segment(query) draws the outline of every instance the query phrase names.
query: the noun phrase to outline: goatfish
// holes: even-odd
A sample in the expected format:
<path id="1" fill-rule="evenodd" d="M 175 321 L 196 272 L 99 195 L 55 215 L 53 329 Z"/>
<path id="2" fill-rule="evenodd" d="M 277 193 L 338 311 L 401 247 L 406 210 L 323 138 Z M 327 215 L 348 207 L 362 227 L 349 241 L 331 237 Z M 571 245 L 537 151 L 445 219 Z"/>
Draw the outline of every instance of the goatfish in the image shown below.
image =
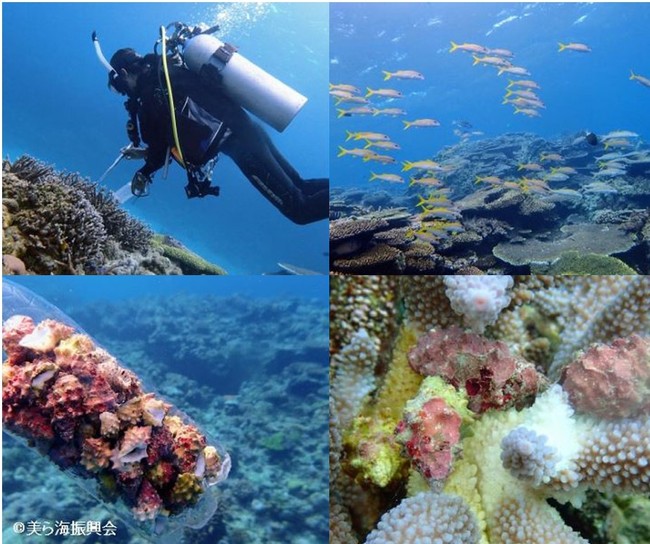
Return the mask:
<path id="1" fill-rule="evenodd" d="M 376 155 L 376 153 L 369 149 L 353 148 L 355 149 L 346 149 L 339 145 L 339 152 L 336 157 L 339 158 L 347 155 L 356 156 L 364 158 L 370 155 Z"/>
<path id="2" fill-rule="evenodd" d="M 389 115 L 393 116 L 402 115 L 406 115 L 406 111 L 402 109 L 396 108 L 387 108 L 383 109 L 377 109 L 373 115 L 373 116 L 382 115 Z"/>
<path id="3" fill-rule="evenodd" d="M 541 117 L 541 114 L 536 110 L 529 108 L 523 108 L 515 107 L 514 113 L 517 114 L 517 113 L 521 113 L 530 117 Z"/>
<path id="4" fill-rule="evenodd" d="M 394 142 L 388 141 L 379 141 L 365 140 L 369 143 L 363 148 L 377 147 L 378 148 L 398 150 L 401 149 L 400 145 Z"/>
<path id="5" fill-rule="evenodd" d="M 589 184 L 583 187 L 583 190 L 588 193 L 601 194 L 617 194 L 618 190 L 603 182 L 596 181 Z"/>
<path id="6" fill-rule="evenodd" d="M 556 173 L 560 173 L 564 174 L 569 175 L 577 174 L 577 172 L 573 167 L 565 166 L 562 166 L 558 167 L 552 167 L 551 170 L 551 174 Z"/>
<path id="7" fill-rule="evenodd" d="M 554 182 L 565 181 L 570 178 L 567 174 L 559 172 L 550 172 L 552 173 L 546 175 L 543 179 L 548 182 Z"/>
<path id="8" fill-rule="evenodd" d="M 582 195 L 577 191 L 572 189 L 566 188 L 560 188 L 556 189 L 552 189 L 551 192 L 556 195 L 574 198 L 582 198 Z"/>
<path id="9" fill-rule="evenodd" d="M 650 88 L 650 79 L 636 74 L 631 70 L 631 75 L 629 79 L 638 81 L 641 85 L 645 86 Z"/>
<path id="10" fill-rule="evenodd" d="M 415 207 L 427 207 L 428 205 L 432 205 L 441 206 L 443 202 L 448 202 L 448 200 L 444 193 L 439 195 L 433 194 L 426 198 L 420 195 L 418 195 L 419 200 Z M 439 189 L 435 191 L 438 193 L 443 193 L 443 189 Z"/>
<path id="11" fill-rule="evenodd" d="M 414 168 L 416 169 L 429 170 L 434 170 L 438 171 L 442 170 L 440 164 L 434 161 L 430 160 L 423 160 L 419 161 L 414 161 L 412 162 L 408 161 L 404 161 L 402 171 L 408 171 Z"/>
<path id="12" fill-rule="evenodd" d="M 379 162 L 383 164 L 393 164 L 397 162 L 394 158 L 387 155 L 382 155 L 372 152 L 372 154 L 367 155 L 363 157 L 363 161 L 366 162 L 370 161 L 370 160 Z"/>
<path id="13" fill-rule="evenodd" d="M 614 138 L 608 140 L 604 142 L 604 148 L 606 151 L 609 147 L 622 148 L 628 148 L 634 146 L 631 141 L 624 139 Z"/>
<path id="14" fill-rule="evenodd" d="M 371 177 L 369 181 L 380 180 L 389 182 L 394 183 L 404 183 L 404 179 L 400 176 L 396 174 L 384 173 L 386 174 L 376 174 L 371 171 Z"/>
<path id="15" fill-rule="evenodd" d="M 423 178 L 411 178 L 409 185 L 409 187 L 415 184 L 425 185 L 427 186 L 438 187 L 442 185 L 442 181 L 436 178 L 432 177 L 427 177 Z"/>
<path id="16" fill-rule="evenodd" d="M 359 96 L 349 95 L 351 96 L 341 96 L 337 97 L 336 105 L 343 103 L 352 103 L 367 104 L 370 102 L 366 98 Z"/>
<path id="17" fill-rule="evenodd" d="M 457 44 L 453 41 L 451 41 L 451 47 L 449 51 L 451 53 L 457 50 L 467 52 L 483 54 L 485 55 L 489 53 L 489 49 L 485 47 L 476 44 L 466 43 L 461 44 Z"/>
<path id="18" fill-rule="evenodd" d="M 357 107 L 351 108 L 347 110 L 341 109 L 337 109 L 338 115 L 337 117 L 340 118 L 344 116 L 361 115 L 370 115 L 374 114 L 375 108 L 360 106 L 362 107 Z"/>
<path id="19" fill-rule="evenodd" d="M 442 207 L 437 207 L 433 208 L 423 208 L 421 214 L 423 217 L 427 218 L 434 217 L 440 219 L 444 219 L 455 220 L 461 217 L 461 215 L 459 211 L 446 208 Z"/>
<path id="20" fill-rule="evenodd" d="M 617 131 L 612 131 L 605 135 L 601 137 L 601 141 L 612 140 L 610 139 L 631 138 L 636 138 L 640 136 L 636 133 L 631 131 L 623 130 Z"/>
<path id="21" fill-rule="evenodd" d="M 480 63 L 493 65 L 500 67 L 509 67 L 513 64 L 509 61 L 500 57 L 492 57 L 488 56 L 480 57 L 473 55 L 472 56 L 474 60 L 473 65 L 476 65 Z"/>
<path id="22" fill-rule="evenodd" d="M 404 131 L 411 127 L 440 127 L 440 122 L 434 119 L 426 118 L 421 119 L 417 119 L 413 121 L 403 121 L 404 125 Z"/>
<path id="23" fill-rule="evenodd" d="M 487 54 L 490 55 L 494 55 L 502 57 L 510 58 L 514 58 L 514 54 L 509 50 L 496 48 L 498 49 L 489 49 Z"/>
<path id="24" fill-rule="evenodd" d="M 521 107 L 526 108 L 526 107 L 546 109 L 545 104 L 540 100 L 536 100 L 519 97 L 513 99 L 509 99 L 505 98 L 501 104 L 510 104 L 517 107 Z"/>
<path id="25" fill-rule="evenodd" d="M 507 87 L 518 86 L 534 89 L 541 89 L 541 88 L 535 81 L 529 80 L 512 80 L 508 79 L 509 83 Z"/>
<path id="26" fill-rule="evenodd" d="M 425 80 L 423 74 L 413 70 L 399 70 L 395 72 L 382 71 L 384 75 L 384 82 L 392 78 L 405 79 L 414 79 Z"/>
<path id="27" fill-rule="evenodd" d="M 390 98 L 400 98 L 404 95 L 399 91 L 392 89 L 378 89 L 374 90 L 367 87 L 367 92 L 365 96 L 367 98 L 375 95 Z"/>
<path id="28" fill-rule="evenodd" d="M 504 98 L 508 98 L 512 95 L 527 99 L 539 101 L 539 97 L 532 91 L 526 90 L 516 90 L 506 89 L 506 93 Z"/>
<path id="29" fill-rule="evenodd" d="M 520 170 L 533 171 L 542 171 L 543 167 L 540 165 L 536 163 L 523 163 L 518 165 L 518 171 Z"/>
<path id="30" fill-rule="evenodd" d="M 476 179 L 475 183 L 477 184 L 483 182 L 496 185 L 496 184 L 500 184 L 503 183 L 503 180 L 497 176 L 476 176 Z"/>
<path id="31" fill-rule="evenodd" d="M 382 133 L 370 132 L 364 132 L 362 131 L 358 132 L 354 132 L 346 130 L 347 135 L 346 140 L 347 141 L 351 139 L 358 140 L 362 139 L 376 141 L 380 140 L 385 141 L 389 141 L 390 139 L 388 135 Z"/>
<path id="32" fill-rule="evenodd" d="M 564 158 L 560 155 L 556 153 L 542 153 L 540 157 L 540 161 L 551 161 L 560 162 L 564 161 Z"/>
<path id="33" fill-rule="evenodd" d="M 567 50 L 579 52 L 584 52 L 584 53 L 592 51 L 590 47 L 585 44 L 579 43 L 571 43 L 565 44 L 558 42 L 559 47 L 558 52 L 563 52 L 561 51 Z"/>
<path id="34" fill-rule="evenodd" d="M 329 91 L 329 95 L 339 98 L 349 98 L 354 96 L 353 94 L 348 91 L 334 89 Z"/>
<path id="35" fill-rule="evenodd" d="M 356 94 L 360 93 L 360 90 L 356 87 L 352 85 L 346 84 L 334 84 L 330 83 L 329 86 L 330 91 L 333 90 L 345 91 L 351 93 L 356 93 Z"/>
<path id="36" fill-rule="evenodd" d="M 497 75 L 501 75 L 504 73 L 511 73 L 516 75 L 520 75 L 531 76 L 530 72 L 526 69 L 522 67 L 514 66 L 503 66 L 505 67 L 500 67 Z"/>

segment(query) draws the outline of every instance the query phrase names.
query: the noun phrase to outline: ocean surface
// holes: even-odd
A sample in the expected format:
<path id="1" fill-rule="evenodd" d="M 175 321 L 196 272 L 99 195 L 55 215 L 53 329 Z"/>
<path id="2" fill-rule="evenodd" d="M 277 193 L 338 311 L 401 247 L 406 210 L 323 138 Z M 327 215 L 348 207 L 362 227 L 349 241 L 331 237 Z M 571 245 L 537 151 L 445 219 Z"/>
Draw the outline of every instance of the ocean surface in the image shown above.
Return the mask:
<path id="1" fill-rule="evenodd" d="M 650 3 L 489 3 L 331 3 L 330 50 L 330 82 L 355 85 L 364 95 L 368 89 L 390 88 L 403 92 L 403 98 L 394 99 L 372 96 L 371 103 L 374 108 L 401 108 L 408 113 L 404 116 L 338 116 L 337 108 L 345 109 L 359 104 L 332 104 L 330 157 L 332 186 L 367 186 L 372 172 L 399 173 L 403 162 L 430 159 L 446 146 L 459 143 L 466 133 L 467 141 L 494 138 L 506 133 L 528 132 L 549 140 L 590 130 L 599 135 L 616 130 L 631 130 L 646 139 L 650 136 L 650 89 L 630 80 L 631 70 L 650 78 L 648 29 L 650 25 Z M 354 140 L 346 141 L 346 130 L 383 132 L 401 146 L 401 150 L 389 153 L 397 162 L 386 166 L 347 156 L 336 158 L 340 147 L 359 147 Z M 533 79 L 541 88 L 537 94 L 545 105 L 540 117 L 528 117 L 501 103 L 509 79 Z M 496 67 L 480 64 L 474 66 L 470 52 L 450 51 L 452 41 L 458 44 L 473 43 L 492 49 L 507 49 L 513 53 L 512 64 L 526 68 L 531 76 L 497 75 Z M 424 75 L 424 80 L 394 79 L 384 82 L 384 71 L 415 70 Z M 440 122 L 440 127 L 403 129 L 402 120 L 413 120 L 419 118 L 434 118 Z M 587 44 L 592 52 L 559 51 L 558 43 L 577 42 Z M 374 181 L 382 190 L 404 192 L 402 185 Z"/>
<path id="2" fill-rule="evenodd" d="M 206 433 L 209 443 L 219 445 L 229 452 L 233 465 L 229 478 L 217 486 L 218 511 L 202 528 L 165 540 L 166 533 L 154 538 L 151 524 L 135 524 L 126 505 L 95 489 L 95 480 L 62 473 L 47 455 L 27 446 L 25 441 L 3 433 L 3 542 L 72 542 L 96 544 L 98 536 L 27 536 L 30 520 L 42 528 L 61 523 L 112 522 L 118 529 L 111 541 L 121 544 L 167 543 L 222 544 L 282 542 L 300 544 L 325 543 L 328 529 L 328 364 L 329 296 L 327 276 L 245 278 L 241 277 L 198 278 L 104 277 L 58 277 L 21 277 L 3 282 L 3 321 L 16 311 L 74 322 L 142 381 L 143 387 L 168 401 Z M 13 289 L 27 293 L 27 308 Z M 24 531 L 17 535 L 15 523 L 23 523 Z"/>
<path id="3" fill-rule="evenodd" d="M 292 124 L 282 134 L 266 127 L 277 146 L 304 178 L 328 177 L 328 6 L 324 3 L 275 4 L 271 3 L 12 3 L 3 5 L 3 158 L 29 154 L 64 171 L 75 172 L 97 181 L 128 142 L 125 129 L 127 115 L 123 106 L 124 98 L 107 90 L 106 71 L 97 60 L 90 36 L 96 30 L 105 56 L 109 59 L 115 50 L 129 46 L 144 54 L 151 52 L 161 27 L 174 21 L 222 26 L 217 36 L 237 46 L 240 53 L 310 99 Z M 175 237 L 196 252 L 236 274 L 257 274 L 276 271 L 278 261 L 327 273 L 327 222 L 303 226 L 293 225 L 253 188 L 228 157 L 222 157 L 214 170 L 213 182 L 221 187 L 220 197 L 188 200 L 184 194 L 185 172 L 173 164 L 166 181 L 158 171 L 149 198 L 132 199 L 124 206 L 157 231 Z M 114 192 L 128 184 L 141 162 L 122 161 L 103 182 Z"/>

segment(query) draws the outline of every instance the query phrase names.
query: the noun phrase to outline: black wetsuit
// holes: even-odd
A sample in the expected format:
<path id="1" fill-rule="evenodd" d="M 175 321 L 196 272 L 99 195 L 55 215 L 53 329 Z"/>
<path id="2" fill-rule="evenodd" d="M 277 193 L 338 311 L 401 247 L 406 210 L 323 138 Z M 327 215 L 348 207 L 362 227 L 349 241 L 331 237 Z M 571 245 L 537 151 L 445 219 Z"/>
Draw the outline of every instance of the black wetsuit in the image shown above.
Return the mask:
<path id="1" fill-rule="evenodd" d="M 329 179 L 304 180 L 281 154 L 263 128 L 251 119 L 248 113 L 230 99 L 214 83 L 209 87 L 194 73 L 182 67 L 169 66 L 173 97 L 178 110 L 188 97 L 227 127 L 227 136 L 218 151 L 230 157 L 254 186 L 289 219 L 298 224 L 305 224 L 328 218 Z M 161 81 L 155 55 L 147 55 L 150 70 L 139 77 L 136 95 L 139 100 L 138 119 L 142 140 L 149 146 L 145 166 L 139 171 L 148 176 L 164 166 L 167 149 L 174 144 L 168 100 L 163 90 L 165 86 Z"/>

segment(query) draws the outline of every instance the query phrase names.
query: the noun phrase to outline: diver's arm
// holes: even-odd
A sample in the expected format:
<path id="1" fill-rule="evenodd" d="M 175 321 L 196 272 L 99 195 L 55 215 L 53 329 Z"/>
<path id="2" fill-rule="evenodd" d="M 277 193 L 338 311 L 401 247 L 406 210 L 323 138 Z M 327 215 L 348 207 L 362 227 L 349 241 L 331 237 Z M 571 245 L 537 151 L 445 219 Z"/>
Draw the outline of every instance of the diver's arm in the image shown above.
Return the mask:
<path id="1" fill-rule="evenodd" d="M 149 176 L 164 166 L 165 161 L 167 154 L 167 126 L 165 122 L 165 116 L 166 112 L 161 108 L 157 108 L 154 99 L 144 101 L 139 112 L 140 129 L 142 139 L 148 146 L 145 164 L 139 171 L 145 175 Z"/>

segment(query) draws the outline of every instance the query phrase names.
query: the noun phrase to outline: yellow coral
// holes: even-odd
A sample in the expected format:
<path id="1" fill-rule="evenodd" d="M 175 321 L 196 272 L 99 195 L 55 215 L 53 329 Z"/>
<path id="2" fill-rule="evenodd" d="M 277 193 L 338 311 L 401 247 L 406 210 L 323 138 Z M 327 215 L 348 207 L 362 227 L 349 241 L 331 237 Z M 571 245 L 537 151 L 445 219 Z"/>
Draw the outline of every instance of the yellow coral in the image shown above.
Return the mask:
<path id="1" fill-rule="evenodd" d="M 196 503 L 203 490 L 200 483 L 200 479 L 195 475 L 191 473 L 181 473 L 175 483 L 172 490 L 171 497 L 172 502 L 176 504 L 192 504 Z"/>

